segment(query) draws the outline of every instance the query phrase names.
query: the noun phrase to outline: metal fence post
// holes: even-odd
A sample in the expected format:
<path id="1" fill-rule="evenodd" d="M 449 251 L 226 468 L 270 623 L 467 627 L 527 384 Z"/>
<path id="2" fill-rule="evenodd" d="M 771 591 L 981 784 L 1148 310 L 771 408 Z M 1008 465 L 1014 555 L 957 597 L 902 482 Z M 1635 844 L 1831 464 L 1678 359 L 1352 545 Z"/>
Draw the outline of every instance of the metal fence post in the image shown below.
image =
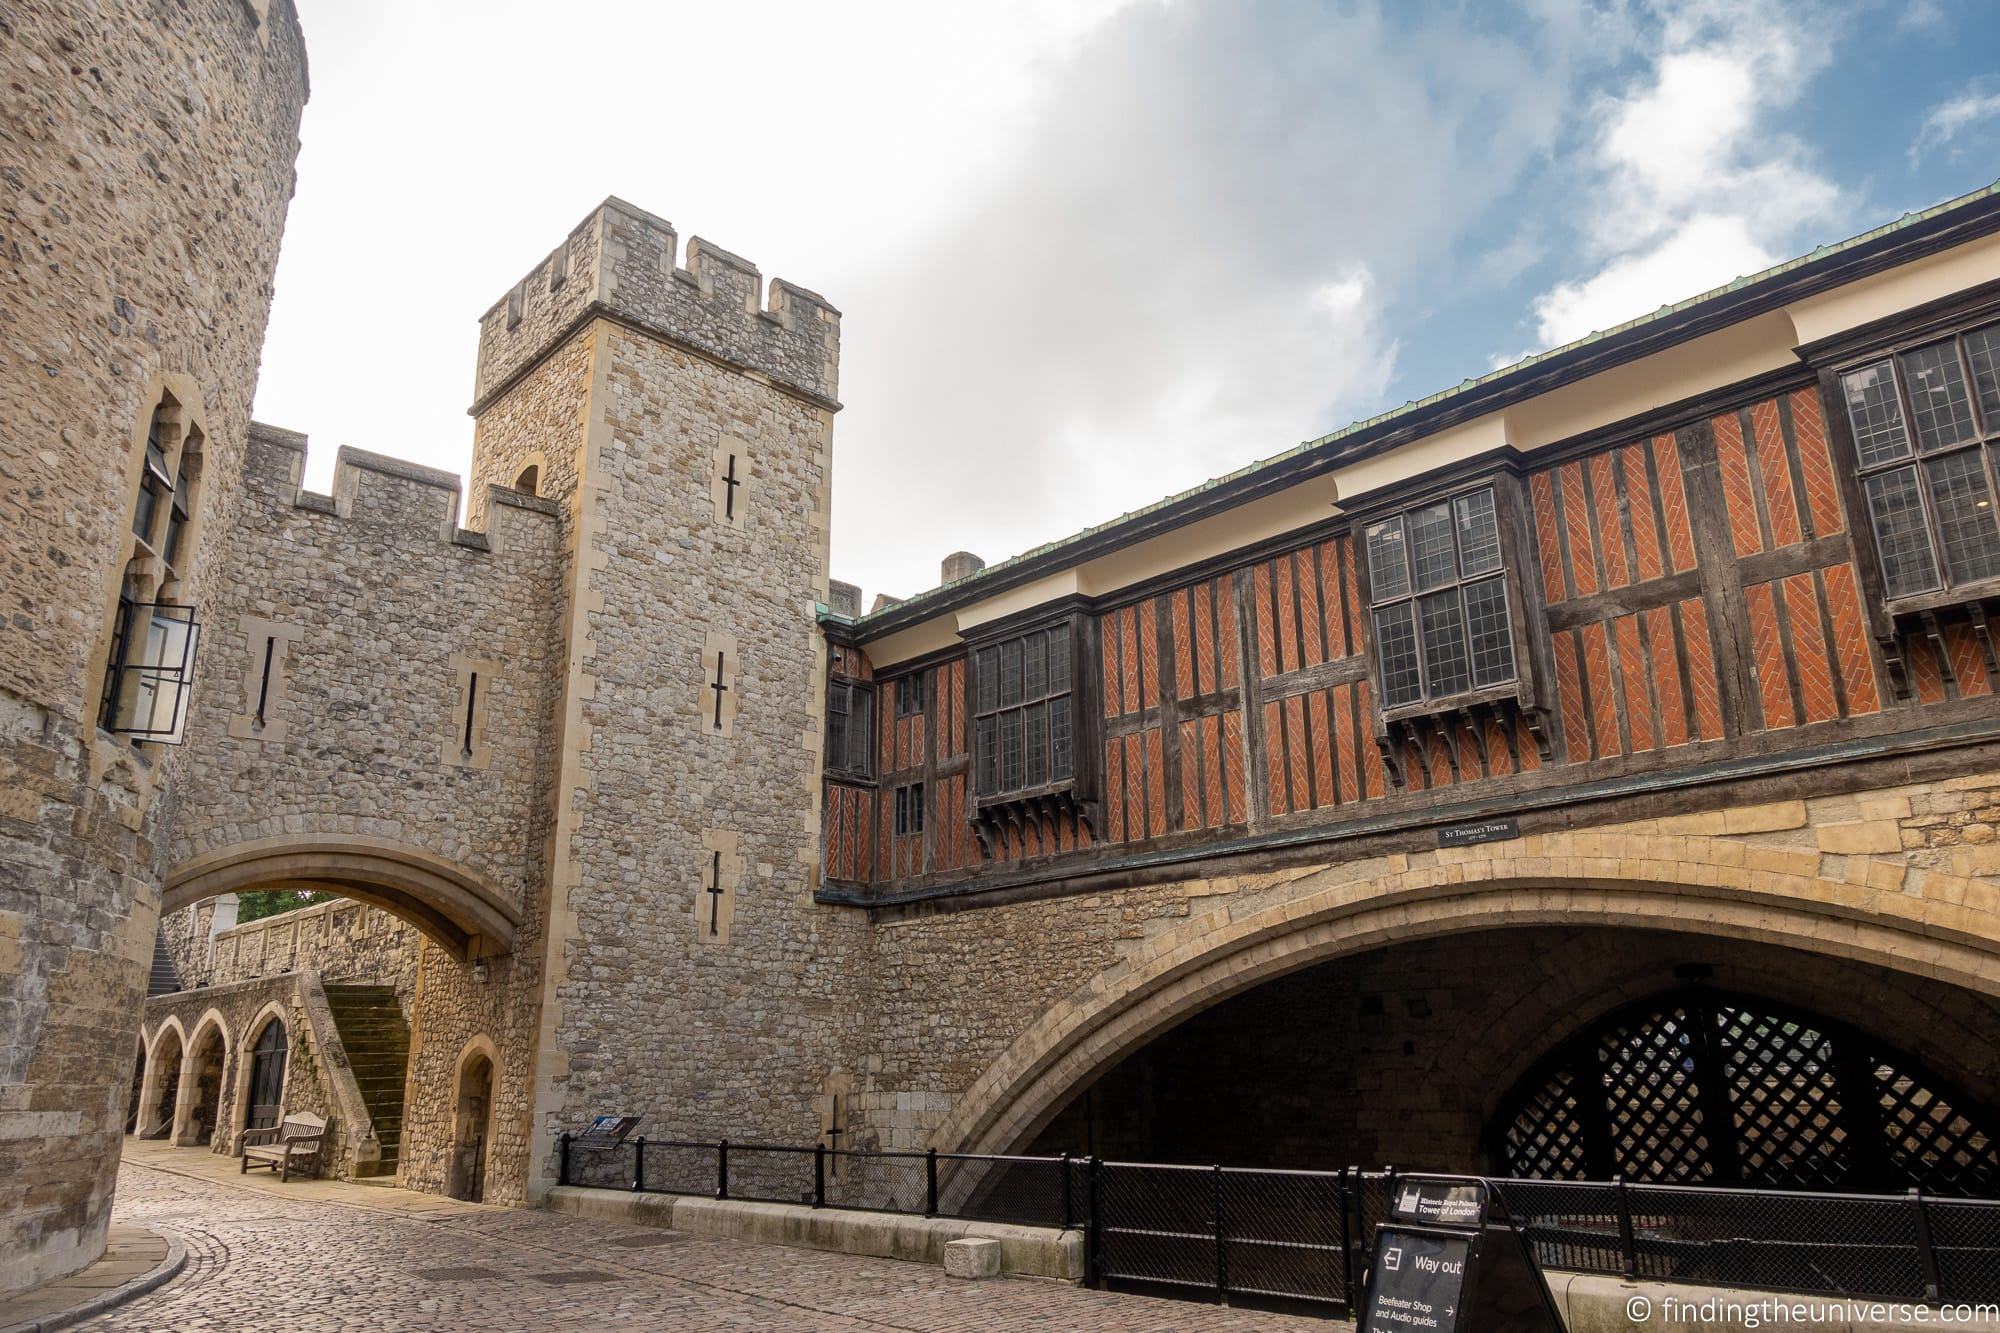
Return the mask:
<path id="1" fill-rule="evenodd" d="M 716 1199 L 727 1200 L 729 1196 L 729 1141 L 725 1138 L 719 1141 L 718 1146 Z"/>
<path id="2" fill-rule="evenodd" d="M 570 1185 L 570 1156 L 571 1134 L 566 1131 L 559 1136 L 559 1184 L 565 1186 Z"/>
<path id="3" fill-rule="evenodd" d="M 825 1198 L 825 1178 L 826 1148 L 823 1141 L 816 1144 L 814 1150 L 814 1173 L 812 1207 L 823 1207 Z"/>
<path id="4" fill-rule="evenodd" d="M 935 1217 L 938 1212 L 938 1193 L 937 1150 L 933 1146 L 926 1150 L 926 1202 L 925 1217 Z"/>
<path id="5" fill-rule="evenodd" d="M 1942 1302 L 1943 1294 L 1940 1271 L 1932 1240 L 1928 1216 L 1921 1187 L 1913 1187 L 1908 1191 L 1916 1243 L 1924 1281 L 1924 1301 L 1934 1304 Z"/>
<path id="6" fill-rule="evenodd" d="M 1355 1228 L 1352 1224 L 1359 1212 L 1360 1167 L 1350 1165 L 1340 1173 L 1338 1179 L 1343 1295 L 1350 1314 L 1355 1306 L 1354 1277 Z"/>
<path id="7" fill-rule="evenodd" d="M 1061 1155 L 1062 1191 L 1061 1229 L 1067 1231 L 1073 1228 L 1073 1203 L 1071 1169 L 1072 1157 L 1066 1149 Z"/>
<path id="8" fill-rule="evenodd" d="M 639 1135 L 635 1142 L 635 1169 L 631 1186 L 632 1192 L 640 1192 L 644 1190 L 645 1170 L 644 1154 L 647 1138 L 643 1135 Z"/>
<path id="9" fill-rule="evenodd" d="M 1215 1277 L 1218 1300 L 1222 1305 L 1227 1305 L 1228 1285 L 1226 1234 L 1224 1214 L 1223 1168 L 1218 1164 L 1212 1168 L 1212 1203 L 1215 1245 Z"/>
<path id="10" fill-rule="evenodd" d="M 1102 1286 L 1102 1211 L 1100 1195 L 1101 1159 L 1093 1155 L 1087 1159 L 1087 1193 L 1089 1213 L 1086 1234 L 1086 1283 L 1092 1287 Z"/>
<path id="11" fill-rule="evenodd" d="M 1628 1280 L 1636 1279 L 1638 1270 L 1634 1229 L 1629 1196 L 1624 1176 L 1615 1174 L 1611 1182 L 1615 1197 L 1624 1277 Z"/>

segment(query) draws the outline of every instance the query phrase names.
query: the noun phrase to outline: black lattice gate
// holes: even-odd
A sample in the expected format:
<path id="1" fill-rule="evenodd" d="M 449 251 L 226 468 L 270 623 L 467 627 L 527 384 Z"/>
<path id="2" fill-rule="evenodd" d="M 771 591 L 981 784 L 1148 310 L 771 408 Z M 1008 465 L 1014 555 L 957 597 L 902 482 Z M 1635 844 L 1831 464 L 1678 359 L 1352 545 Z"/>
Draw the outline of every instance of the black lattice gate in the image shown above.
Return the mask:
<path id="1" fill-rule="evenodd" d="M 1495 1147 L 1512 1177 L 1557 1180 L 1615 1176 L 1662 1185 L 1746 1185 L 1793 1189 L 1923 1189 L 1943 1194 L 1978 1195 L 2000 1189 L 2000 1146 L 1992 1113 L 1971 1103 L 1911 1058 L 1851 1028 L 1762 1000 L 1721 994 L 1697 986 L 1615 1012 L 1566 1046 L 1517 1089 L 1495 1121 Z"/>

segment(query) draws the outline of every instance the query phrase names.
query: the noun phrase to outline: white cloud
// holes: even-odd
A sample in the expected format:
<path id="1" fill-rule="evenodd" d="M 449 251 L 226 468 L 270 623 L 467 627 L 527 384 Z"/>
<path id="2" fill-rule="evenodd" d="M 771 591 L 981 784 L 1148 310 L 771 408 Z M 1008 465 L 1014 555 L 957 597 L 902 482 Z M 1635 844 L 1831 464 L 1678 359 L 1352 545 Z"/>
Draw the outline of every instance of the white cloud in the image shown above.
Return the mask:
<path id="1" fill-rule="evenodd" d="M 1557 345 L 1645 314 L 1672 300 L 1689 297 L 1775 263 L 1781 257 L 1754 239 L 1744 218 L 1725 215 L 1704 215 L 1681 222 L 1660 243 L 1614 260 L 1584 281 L 1560 284 L 1537 300 L 1538 330 L 1545 345 Z"/>
<path id="2" fill-rule="evenodd" d="M 1626 95 L 1604 100 L 1589 189 L 1579 206 L 1584 253 L 1595 261 L 1596 273 L 1560 282 L 1536 301 L 1537 335 L 1546 347 L 1625 321 L 1766 265 L 1794 248 L 1804 229 L 1836 216 L 1847 203 L 1839 188 L 1809 165 L 1803 145 L 1775 128 L 1776 117 L 1830 60 L 1830 42 L 1804 35 L 1822 29 L 1795 11 L 1698 3 L 1669 6 L 1660 16 L 1661 53 Z"/>
<path id="3" fill-rule="evenodd" d="M 1043 105 L 1010 159 L 923 240 L 859 281 L 866 302 L 847 294 L 846 410 L 836 428 L 835 573 L 868 589 L 905 595 L 935 582 L 938 558 L 958 548 L 1001 559 L 1278 451 L 1382 405 L 1397 358 L 1392 322 L 1423 284 L 1453 285 L 1449 257 L 1484 231 L 1523 170 L 1553 142 L 1570 89 L 1568 36 L 1512 21 L 1511 36 L 1478 31 L 1464 16 L 1229 3 L 1134 7 L 1113 17 L 1052 72 Z"/>
<path id="4" fill-rule="evenodd" d="M 1996 88 L 1991 80 L 1979 79 L 1969 85 L 1964 92 L 1933 107 L 1926 116 L 1918 137 L 1909 150 L 1909 156 L 1913 165 L 1928 153 L 1949 145 L 1965 130 L 2000 115 L 2000 88 Z"/>
<path id="5" fill-rule="evenodd" d="M 1412 309 L 1511 281 L 1557 243 L 1544 218 L 1526 216 L 1511 192 L 1548 162 L 1574 119 L 1580 78 L 1626 51 L 1636 32 L 1624 9 L 1527 0 L 1523 10 L 1303 6 L 1275 0 L 1050 0 L 986 6 L 883 0 L 828 6 L 816 0 L 580 0 L 557 14 L 528 0 L 488 0 L 469 24 L 463 6 L 372 0 L 302 0 L 315 86 L 257 406 L 259 417 L 313 434 L 310 485 L 325 485 L 335 444 L 351 443 L 463 471 L 476 317 L 604 194 L 614 192 L 830 298 L 844 310 L 843 412 L 834 429 L 834 573 L 878 591 L 909 593 L 934 581 L 938 557 L 961 547 L 998 559 L 1272 453 L 1383 404 Z"/>

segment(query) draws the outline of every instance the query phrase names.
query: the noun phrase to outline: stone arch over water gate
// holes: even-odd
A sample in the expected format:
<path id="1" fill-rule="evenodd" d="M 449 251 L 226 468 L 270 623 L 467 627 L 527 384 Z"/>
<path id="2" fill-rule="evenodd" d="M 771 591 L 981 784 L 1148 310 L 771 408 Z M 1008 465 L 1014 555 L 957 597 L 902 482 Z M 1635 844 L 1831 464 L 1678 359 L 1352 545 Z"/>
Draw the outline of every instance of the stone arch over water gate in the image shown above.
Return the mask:
<path id="1" fill-rule="evenodd" d="M 1119 1061 L 1204 1010 L 1300 970 L 1399 944 L 1504 928 L 1575 928 L 1681 932 L 1712 939 L 1754 942 L 1946 984 L 1973 997 L 2000 997 L 2000 893 L 1982 877 L 1921 868 L 1904 855 L 1825 853 L 1801 803 L 1758 835 L 1739 838 L 1683 831 L 1689 821 L 1668 820 L 1526 837 L 1473 848 L 1381 856 L 1334 865 L 1143 891 L 1186 895 L 1179 923 L 1132 943 L 1018 1031 L 952 1103 L 929 1138 L 940 1148 L 999 1153 L 1024 1149 L 1076 1094 Z M 1524 1043 L 1514 1062 L 1518 1074 L 1540 1054 Z M 1118 910 L 1129 937 L 1133 907 Z M 912 923 L 915 929 L 942 931 L 953 927 Z"/>

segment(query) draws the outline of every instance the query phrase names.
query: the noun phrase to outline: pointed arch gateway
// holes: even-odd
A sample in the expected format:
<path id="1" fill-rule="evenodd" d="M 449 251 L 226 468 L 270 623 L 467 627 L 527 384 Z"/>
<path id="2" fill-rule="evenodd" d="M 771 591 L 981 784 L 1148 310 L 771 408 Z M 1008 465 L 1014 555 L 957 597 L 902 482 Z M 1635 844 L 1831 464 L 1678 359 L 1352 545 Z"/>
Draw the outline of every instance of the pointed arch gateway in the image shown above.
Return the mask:
<path id="1" fill-rule="evenodd" d="M 1624 858 L 1615 834 L 1600 832 L 1539 837 L 1530 856 L 1501 846 L 1473 872 L 1460 864 L 1415 865 L 1359 879 L 1338 865 L 1291 882 L 1291 896 L 1255 911 L 1230 906 L 1190 918 L 1085 983 L 1019 1034 L 970 1086 L 931 1140 L 940 1149 L 974 1152 L 1020 1152 L 1084 1088 L 1123 1058 L 1190 1017 L 1262 983 L 1308 967 L 1399 942 L 1458 935 L 1495 927 L 1581 925 L 1677 930 L 1704 936 L 1765 943 L 1934 979 L 1981 995 L 2000 996 L 2000 931 L 1942 930 L 1887 894 L 1855 906 L 1851 886 L 1799 871 L 1747 870 L 1701 839 L 1623 838 Z M 1623 878 L 1620 871 L 1636 861 L 1660 873 L 1645 879 Z M 1654 844 L 1670 843 L 1683 860 L 1667 861 Z M 1551 864 L 1577 868 L 1581 875 L 1551 876 Z"/>
<path id="2" fill-rule="evenodd" d="M 258 840 L 206 853 L 177 865 L 168 873 L 161 912 L 166 915 L 209 897 L 255 889 L 324 890 L 374 905 L 410 923 L 461 962 L 511 953 L 522 915 L 512 899 L 475 872 L 436 855 L 382 840 L 324 837 Z"/>

